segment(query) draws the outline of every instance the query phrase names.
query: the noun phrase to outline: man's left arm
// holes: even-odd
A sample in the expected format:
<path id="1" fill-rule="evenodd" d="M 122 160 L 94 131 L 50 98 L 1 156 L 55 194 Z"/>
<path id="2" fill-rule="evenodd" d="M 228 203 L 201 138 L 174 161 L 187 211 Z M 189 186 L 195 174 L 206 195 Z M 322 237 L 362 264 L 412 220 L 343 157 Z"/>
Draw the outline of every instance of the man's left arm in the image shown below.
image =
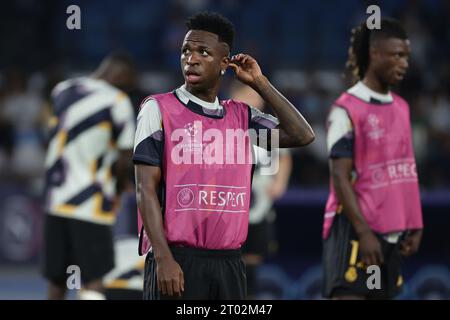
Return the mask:
<path id="1" fill-rule="evenodd" d="M 239 54 L 232 57 L 229 64 L 233 69 L 239 81 L 252 87 L 272 108 L 280 123 L 277 128 L 279 129 L 279 147 L 297 147 L 309 144 L 314 140 L 315 136 L 311 127 L 301 114 L 270 82 L 262 73 L 260 68 L 255 59 L 248 55 L 243 54 Z"/>

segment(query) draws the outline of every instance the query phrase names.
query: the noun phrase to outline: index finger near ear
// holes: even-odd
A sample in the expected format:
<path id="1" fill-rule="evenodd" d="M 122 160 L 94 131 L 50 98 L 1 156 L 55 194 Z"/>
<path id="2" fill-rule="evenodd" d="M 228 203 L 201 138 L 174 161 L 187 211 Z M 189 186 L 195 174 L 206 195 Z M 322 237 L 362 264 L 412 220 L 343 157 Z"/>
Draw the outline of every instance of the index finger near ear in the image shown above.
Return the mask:
<path id="1" fill-rule="evenodd" d="M 238 55 L 236 54 L 234 55 L 232 55 L 230 59 L 230 61 L 232 61 L 236 60 Z"/>
<path id="2" fill-rule="evenodd" d="M 237 64 L 233 63 L 229 63 L 229 64 L 228 66 L 233 69 L 234 72 L 236 73 L 239 67 L 238 68 Z"/>
<path id="3" fill-rule="evenodd" d="M 242 62 L 242 59 L 246 56 L 244 54 L 240 53 L 236 55 L 236 60 L 239 60 L 237 61 Z"/>

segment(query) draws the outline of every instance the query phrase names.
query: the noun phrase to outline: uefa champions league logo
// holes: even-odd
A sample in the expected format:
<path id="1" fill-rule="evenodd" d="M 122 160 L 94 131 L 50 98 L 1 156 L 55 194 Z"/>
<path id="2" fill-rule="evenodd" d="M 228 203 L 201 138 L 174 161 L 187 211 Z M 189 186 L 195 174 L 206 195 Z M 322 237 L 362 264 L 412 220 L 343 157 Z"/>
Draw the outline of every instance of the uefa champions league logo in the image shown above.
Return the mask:
<path id="1" fill-rule="evenodd" d="M 380 138 L 384 135 L 384 129 L 382 128 L 380 128 L 380 119 L 374 114 L 369 114 L 367 118 L 367 122 L 369 125 L 372 131 L 368 132 L 368 135 L 371 139 L 376 140 Z"/>
<path id="2" fill-rule="evenodd" d="M 374 114 L 369 114 L 368 118 L 368 122 L 371 127 L 375 130 L 378 129 L 379 120 L 377 116 Z"/>
<path id="3" fill-rule="evenodd" d="M 189 123 L 184 126 L 185 133 L 186 132 L 189 136 L 193 137 L 198 134 L 198 129 L 195 123 Z"/>
<path id="4" fill-rule="evenodd" d="M 193 191 L 189 188 L 184 188 L 180 190 L 177 195 L 177 201 L 180 206 L 184 208 L 187 207 L 189 207 L 192 203 L 194 199 L 194 195 Z"/>

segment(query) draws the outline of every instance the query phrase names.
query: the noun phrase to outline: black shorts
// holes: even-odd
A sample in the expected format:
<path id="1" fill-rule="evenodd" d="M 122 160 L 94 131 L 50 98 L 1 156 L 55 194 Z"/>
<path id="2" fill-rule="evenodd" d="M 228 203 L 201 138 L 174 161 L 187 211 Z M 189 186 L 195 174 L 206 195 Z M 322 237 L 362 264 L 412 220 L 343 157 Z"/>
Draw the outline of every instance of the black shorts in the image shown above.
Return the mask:
<path id="1" fill-rule="evenodd" d="M 180 266 L 184 274 L 184 292 L 181 297 L 172 297 L 164 296 L 158 292 L 156 276 L 156 262 L 152 252 L 148 252 L 145 263 L 144 286 L 144 300 L 160 300 L 173 299 L 196 300 L 242 300 L 246 298 L 246 281 L 245 266 L 241 256 L 240 250 L 212 250 L 192 248 L 171 247 L 173 256 Z"/>
<path id="2" fill-rule="evenodd" d="M 346 295 L 354 295 L 363 296 L 369 299 L 389 299 L 393 298 L 402 290 L 403 280 L 401 273 L 401 257 L 399 251 L 399 245 L 400 241 L 396 244 L 392 244 L 386 241 L 381 235 L 377 235 L 381 245 L 384 259 L 384 264 L 380 266 L 381 277 L 380 278 L 381 289 L 369 289 L 367 285 L 367 280 L 373 273 L 368 273 L 361 261 L 361 257 L 358 248 L 358 239 L 351 224 L 343 213 L 335 216 L 329 237 L 323 241 L 323 293 L 324 297 L 329 298 Z"/>
<path id="3" fill-rule="evenodd" d="M 114 267 L 114 253 L 112 228 L 110 226 L 97 224 L 74 219 L 61 217 L 47 214 L 45 219 L 44 240 L 43 274 L 50 281 L 57 284 L 65 283 L 68 276 L 73 273 L 67 273 L 68 266 L 72 265 L 76 265 L 80 267 L 81 275 L 81 281 L 84 283 L 101 278 Z"/>

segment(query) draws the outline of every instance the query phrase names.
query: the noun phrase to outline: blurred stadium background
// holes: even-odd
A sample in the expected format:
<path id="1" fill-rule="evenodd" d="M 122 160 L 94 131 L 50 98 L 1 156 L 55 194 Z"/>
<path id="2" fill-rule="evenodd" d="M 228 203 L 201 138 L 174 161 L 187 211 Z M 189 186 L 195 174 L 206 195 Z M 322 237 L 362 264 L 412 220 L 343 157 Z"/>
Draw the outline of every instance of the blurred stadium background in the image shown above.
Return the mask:
<path id="1" fill-rule="evenodd" d="M 308 1 L 226 0 L 158 1 L 154 0 L 62 1 L 19 0 L 2 2 L 0 13 L 0 250 L 0 299 L 45 299 L 46 285 L 39 272 L 43 214 L 41 205 L 44 177 L 43 165 L 46 145 L 46 123 L 49 112 L 49 92 L 56 83 L 66 78 L 90 73 L 105 55 L 114 49 L 125 49 L 135 57 L 139 72 L 139 86 L 131 95 L 136 110 L 144 95 L 171 90 L 182 83 L 179 65 L 179 48 L 185 32 L 184 21 L 189 14 L 205 9 L 218 11 L 234 22 L 238 33 L 234 52 L 246 52 L 256 57 L 267 75 L 301 110 L 312 124 L 316 133 L 316 142 L 306 148 L 294 151 L 294 167 L 288 192 L 276 204 L 278 214 L 276 224 L 278 242 L 274 253 L 259 271 L 260 282 L 259 297 L 278 299 L 319 299 L 322 214 L 328 190 L 328 174 L 324 124 L 329 106 L 347 85 L 342 78 L 351 28 L 365 19 L 367 6 L 374 3 L 380 6 L 382 16 L 392 16 L 401 20 L 407 28 L 412 45 L 410 69 L 404 82 L 398 90 L 410 102 L 416 154 L 421 185 L 425 225 L 425 234 L 420 252 L 405 264 L 406 287 L 400 299 L 450 299 L 450 125 L 450 0 L 345 1 L 325 0 Z M 115 229 L 117 237 L 136 237 L 136 216 L 134 194 L 129 194 L 124 200 L 118 222 Z M 66 25 L 66 7 L 76 3 L 81 9 L 81 30 L 67 30 Z M 232 78 L 229 74 L 223 86 L 222 97 L 227 97 Z"/>

